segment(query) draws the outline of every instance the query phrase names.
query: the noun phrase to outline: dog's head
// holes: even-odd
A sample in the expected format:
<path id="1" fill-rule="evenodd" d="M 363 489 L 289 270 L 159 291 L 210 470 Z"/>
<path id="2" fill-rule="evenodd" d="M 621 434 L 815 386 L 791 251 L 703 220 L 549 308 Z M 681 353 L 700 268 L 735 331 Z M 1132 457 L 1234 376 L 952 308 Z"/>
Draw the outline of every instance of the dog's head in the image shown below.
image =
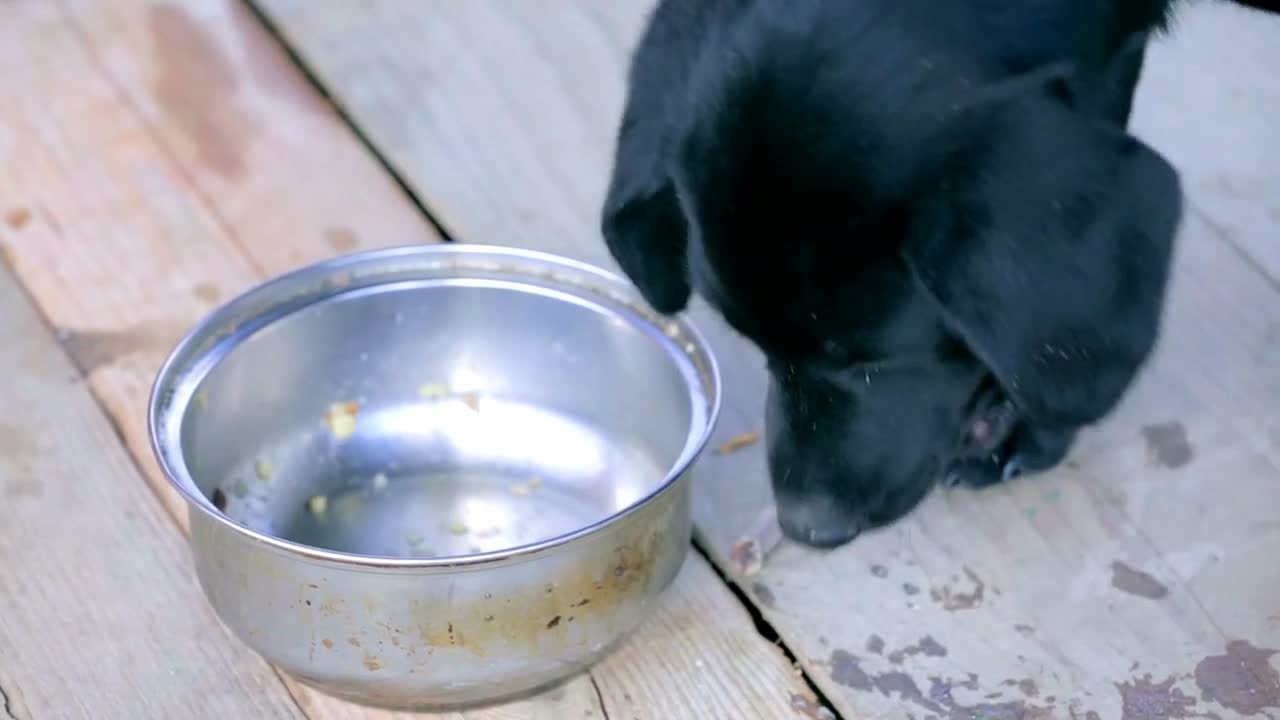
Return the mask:
<path id="1" fill-rule="evenodd" d="M 772 479 L 782 527 L 794 539 L 819 546 L 839 546 L 864 529 L 889 524 L 914 508 L 955 462 L 1001 443 L 1003 437 L 979 437 L 993 413 L 1042 430 L 1069 432 L 1108 413 L 1130 384 L 1155 342 L 1181 203 L 1177 174 L 1155 151 L 1076 108 L 1069 71 L 1058 67 L 991 84 L 940 57 L 928 63 L 904 44 L 829 33 L 793 36 L 774 27 L 768 35 L 742 32 L 699 70 L 669 170 L 687 230 L 643 246 L 618 248 L 647 220 L 643 211 L 605 221 L 612 248 L 643 292 L 676 310 L 694 289 L 767 355 L 770 367 L 767 432 Z"/>

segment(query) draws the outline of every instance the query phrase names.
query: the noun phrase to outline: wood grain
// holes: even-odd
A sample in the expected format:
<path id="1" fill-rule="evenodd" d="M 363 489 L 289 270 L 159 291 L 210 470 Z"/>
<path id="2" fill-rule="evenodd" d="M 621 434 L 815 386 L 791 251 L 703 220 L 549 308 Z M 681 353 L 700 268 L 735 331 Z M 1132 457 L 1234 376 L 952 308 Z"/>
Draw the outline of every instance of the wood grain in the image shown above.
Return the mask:
<path id="1" fill-rule="evenodd" d="M 1280 118 L 1280 86 L 1275 79 L 1277 16 L 1223 2 L 1187 2 L 1174 21 L 1172 42 L 1157 43 L 1150 51 L 1141 94 L 1158 98 L 1158 110 L 1139 117 L 1144 136 L 1158 145 L 1178 167 L 1187 188 L 1234 242 L 1274 278 L 1280 278 L 1280 246 L 1272 232 L 1280 220 L 1280 138 L 1274 130 L 1276 118 Z"/>
<path id="2" fill-rule="evenodd" d="M 6 717 L 21 720 L 55 718 L 206 717 L 298 718 L 302 715 L 265 662 L 225 634 L 200 592 L 180 533 L 163 513 L 81 379 L 6 267 L 0 265 L 0 376 L 0 405 L 6 409 L 0 424 L 0 592 L 0 694 Z"/>
<path id="3" fill-rule="evenodd" d="M 1165 708 L 1154 717 L 1205 714 L 1232 718 L 1251 708 L 1226 689 L 1234 682 L 1245 696 L 1278 702 L 1264 648 L 1280 648 L 1280 576 L 1265 559 L 1280 551 L 1278 458 L 1280 365 L 1273 361 L 1280 337 L 1274 251 L 1279 219 L 1271 210 L 1280 155 L 1273 126 L 1280 25 L 1276 18 L 1207 1 L 1184 6 L 1175 34 L 1153 47 L 1137 105 L 1136 126 L 1186 172 L 1190 204 L 1161 351 L 1140 383 L 1113 417 L 1085 435 L 1067 468 L 985 493 L 938 493 L 906 523 L 827 554 L 783 544 L 758 577 L 739 579 L 840 710 L 850 717 L 1142 717 L 1143 708 Z M 596 229 L 627 57 L 651 2 L 568 0 L 530 7 L 496 0 L 428 5 L 381 0 L 357 11 L 314 13 L 303 0 L 255 0 L 424 202 L 457 234 L 467 240 L 531 246 L 610 265 Z M 696 517 L 700 536 L 718 562 L 754 524 L 770 498 L 759 444 L 728 456 L 709 456 L 698 466 Z M 759 358 L 702 307 L 694 310 L 725 368 L 727 407 L 719 441 L 760 427 L 762 375 Z M 477 131 L 492 140 L 481 146 L 469 141 Z"/>
<path id="4" fill-rule="evenodd" d="M 57 0 L 45 3 L 10 3 L 0 6 L 0 93 L 6 100 L 0 124 L 0 213 L 23 220 L 6 224 L 0 245 L 108 409 L 173 514 L 185 514 L 175 495 L 159 481 L 144 435 L 145 399 L 154 370 L 172 344 L 207 311 L 264 276 L 336 253 L 366 247 L 435 241 L 429 225 L 306 82 L 280 49 L 240 4 L 228 1 L 151 3 Z"/>
<path id="5" fill-rule="evenodd" d="M 213 306 L 267 276 L 350 249 L 436 241 L 428 224 L 245 9 L 234 2 L 176 1 L 148 4 L 126 1 L 53 0 L 0 6 L 0 124 L 0 248 L 58 333 L 58 338 L 116 425 L 170 513 L 185 528 L 186 508 L 163 482 L 147 447 L 143 420 L 147 393 L 159 363 L 177 338 Z M 634 705 L 635 717 L 660 718 L 683 697 L 713 717 L 776 717 L 793 695 L 811 700 L 777 651 L 759 638 L 745 612 L 699 556 L 692 557 L 651 627 L 642 630 L 642 651 L 628 647 L 619 652 L 628 677 L 625 693 L 599 677 L 578 677 L 560 689 L 522 703 L 447 717 L 487 718 L 560 718 L 604 716 L 604 703 Z M 312 718 L 382 718 L 395 716 L 337 702 L 285 679 L 299 706 Z M 685 665 L 701 662 L 698 672 L 672 676 L 663 671 L 669 654 Z M 106 680 L 98 690 L 102 695 L 129 691 Z M 46 609 L 56 615 L 70 597 Z M 699 628 L 701 612 L 713 618 Z"/>

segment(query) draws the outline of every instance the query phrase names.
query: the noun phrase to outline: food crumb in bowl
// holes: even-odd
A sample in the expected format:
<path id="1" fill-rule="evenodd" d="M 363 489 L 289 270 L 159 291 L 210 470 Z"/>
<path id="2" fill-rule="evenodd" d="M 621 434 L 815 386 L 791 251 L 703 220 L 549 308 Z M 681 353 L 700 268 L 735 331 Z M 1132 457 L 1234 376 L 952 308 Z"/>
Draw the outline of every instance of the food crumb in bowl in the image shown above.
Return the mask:
<path id="1" fill-rule="evenodd" d="M 334 500 L 333 507 L 335 519 L 341 523 L 350 524 L 354 522 L 363 508 L 364 504 L 361 495 L 352 493 L 354 494 L 345 494 Z"/>
<path id="2" fill-rule="evenodd" d="M 455 535 L 466 535 L 469 531 L 468 525 L 460 521 L 455 521 L 449 525 L 449 531 Z"/>
<path id="3" fill-rule="evenodd" d="M 206 409 L 208 402 L 208 395 L 207 390 L 200 390 L 195 396 L 196 403 L 201 410 Z"/>
<path id="4" fill-rule="evenodd" d="M 340 440 L 348 438 L 355 433 L 357 415 L 360 409 L 359 403 L 349 401 L 336 403 L 331 405 L 326 415 L 326 421 L 333 435 Z"/>
<path id="5" fill-rule="evenodd" d="M 419 396 L 425 399 L 439 399 L 449 396 L 451 392 L 447 384 L 441 383 L 425 383 L 419 389 Z"/>
<path id="6" fill-rule="evenodd" d="M 543 483 L 542 479 L 538 477 L 532 477 L 528 482 L 528 486 L 532 489 L 536 489 L 542 487 Z"/>
<path id="7" fill-rule="evenodd" d="M 308 501 L 308 507 L 312 514 L 316 516 L 320 516 L 326 513 L 328 505 L 328 497 L 325 495 L 318 495 L 311 497 Z"/>
<path id="8" fill-rule="evenodd" d="M 523 483 L 519 483 L 512 485 L 508 490 L 514 495 L 523 497 L 531 494 L 530 485 Z"/>
<path id="9" fill-rule="evenodd" d="M 258 458 L 255 462 L 255 471 L 259 479 L 265 482 L 269 482 L 272 478 L 274 474 L 274 469 L 272 464 L 268 459 L 262 458 Z"/>
<path id="10" fill-rule="evenodd" d="M 721 446 L 718 451 L 720 455 L 725 455 L 730 454 L 756 443 L 760 440 L 760 433 L 755 431 L 742 433 L 731 438 Z"/>
<path id="11" fill-rule="evenodd" d="M 389 485 L 389 479 L 385 473 L 376 473 L 373 477 L 372 481 L 374 489 L 379 491 L 384 489 Z"/>

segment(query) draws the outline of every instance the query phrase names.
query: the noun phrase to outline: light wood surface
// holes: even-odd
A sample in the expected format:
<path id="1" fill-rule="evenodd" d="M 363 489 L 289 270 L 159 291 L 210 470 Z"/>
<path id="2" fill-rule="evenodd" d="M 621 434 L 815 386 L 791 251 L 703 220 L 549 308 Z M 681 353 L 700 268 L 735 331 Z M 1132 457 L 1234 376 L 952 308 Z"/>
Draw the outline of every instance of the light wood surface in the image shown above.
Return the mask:
<path id="1" fill-rule="evenodd" d="M 161 478 L 145 441 L 144 412 L 149 385 L 164 355 L 181 334 L 218 303 L 265 277 L 342 251 L 438 240 L 430 225 L 247 10 L 236 2 L 185 0 L 145 4 L 130 0 L 53 0 L 0 5 L 0 219 L 0 249 L 141 467 L 156 494 L 182 529 L 187 511 Z M 626 646 L 593 673 L 527 702 L 451 716 L 477 719 L 615 717 L 666 719 L 682 717 L 777 718 L 814 708 L 812 696 L 779 649 L 758 635 L 748 614 L 700 556 L 693 554 L 654 619 Z M 48 675 L 36 682 L 7 650 L 0 651 L 0 680 L 13 708 L 37 707 L 59 689 L 71 700 L 89 676 Z M 50 576 L 42 603 L 22 619 L 21 633 L 37 633 L 82 600 L 72 577 Z M 340 703 L 286 680 L 295 707 L 311 718 L 385 718 L 393 715 Z M 134 685 L 109 677 L 92 683 L 94 696 L 109 696 L 138 712 L 111 717 L 170 717 L 147 706 L 130 706 Z M 269 711 L 231 712 L 212 702 L 190 705 L 197 717 L 270 717 Z M 175 533 L 139 545 L 139 552 L 179 556 L 181 537 Z M 261 690 L 237 701 L 264 706 L 282 693 L 267 674 Z M 78 706 L 38 717 L 105 717 Z M 128 629 L 129 606 L 116 604 L 105 617 Z M 164 692 L 205 687 L 178 674 Z M 0 544 L 14 541 L 11 528 L 0 527 Z M 225 664 L 209 663 L 208 672 L 226 674 Z M 85 448 L 81 464 L 101 462 Z M 208 630 L 228 642 L 214 623 Z"/>
<path id="2" fill-rule="evenodd" d="M 1175 34 L 1154 46 L 1139 97 L 1135 126 L 1184 170 L 1190 202 L 1162 346 L 1150 369 L 1114 417 L 1087 433 L 1062 470 L 983 493 L 939 492 L 907 522 L 828 554 L 783 544 L 756 576 L 739 580 L 845 717 L 1225 718 L 1280 713 L 1280 681 L 1270 649 L 1280 648 L 1280 522 L 1280 412 L 1280 292 L 1276 269 L 1278 137 L 1275 132 L 1280 20 L 1210 1 L 1183 6 Z M 408 3 L 385 0 L 317 14 L 305 0 L 255 0 L 429 209 L 460 239 L 535 247 L 608 263 L 596 229 L 627 58 L 650 1 Z M 760 445 L 702 461 L 696 486 L 698 531 L 715 559 L 727 567 L 732 543 L 751 532 L 769 501 Z M 702 309 L 695 311 L 725 367 L 727 409 L 719 441 L 760 427 L 760 358 Z"/>
<path id="3" fill-rule="evenodd" d="M 429 225 L 312 89 L 274 41 L 238 3 L 189 1 L 146 4 L 127 0 L 54 0 L 0 5 L 0 93 L 5 97 L 0 124 L 0 191 L 4 252 L 112 416 L 175 517 L 184 515 L 177 497 L 160 482 L 144 438 L 145 399 L 154 370 L 177 338 L 209 310 L 262 277 L 333 253 L 362 247 L 434 241 Z"/>
<path id="4" fill-rule="evenodd" d="M 268 665 L 223 632 L 198 587 L 180 533 L 155 501 L 88 389 L 7 269 L 0 263 L 0 407 L 6 408 L 0 421 L 0 703 L 8 719 L 171 717 L 301 718 L 301 714 Z"/>

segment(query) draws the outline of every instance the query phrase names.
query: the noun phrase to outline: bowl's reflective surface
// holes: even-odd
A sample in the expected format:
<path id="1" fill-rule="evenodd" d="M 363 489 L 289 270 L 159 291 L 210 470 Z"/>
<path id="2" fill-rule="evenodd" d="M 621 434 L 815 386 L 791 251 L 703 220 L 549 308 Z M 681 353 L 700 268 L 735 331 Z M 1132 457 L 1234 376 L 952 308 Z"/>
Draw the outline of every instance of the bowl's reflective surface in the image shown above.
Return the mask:
<path id="1" fill-rule="evenodd" d="M 516 695 L 583 670 L 643 621 L 682 563 L 689 537 L 687 468 L 703 447 L 717 413 L 718 377 L 700 338 L 687 324 L 662 321 L 642 309 L 629 285 L 591 268 L 535 253 L 450 245 L 364 253 L 308 268 L 257 288 L 219 310 L 176 349 L 158 378 L 151 410 L 152 440 L 166 473 L 192 506 L 192 546 L 202 586 L 224 623 L 268 660 L 316 686 L 356 701 L 399 708 L 437 708 Z"/>
<path id="2" fill-rule="evenodd" d="M 183 427 L 183 451 L 204 496 L 218 498 L 228 516 L 262 533 L 334 551 L 396 557 L 452 556 L 502 550 L 544 541 L 596 524 L 658 489 L 689 440 L 689 429 L 707 424 L 708 400 L 688 393 L 697 380 L 694 365 L 671 362 L 680 350 L 666 335 L 569 295 L 500 281 L 438 281 L 389 285 L 345 294 L 295 312 L 258 332 L 230 352 L 206 377 Z"/>

